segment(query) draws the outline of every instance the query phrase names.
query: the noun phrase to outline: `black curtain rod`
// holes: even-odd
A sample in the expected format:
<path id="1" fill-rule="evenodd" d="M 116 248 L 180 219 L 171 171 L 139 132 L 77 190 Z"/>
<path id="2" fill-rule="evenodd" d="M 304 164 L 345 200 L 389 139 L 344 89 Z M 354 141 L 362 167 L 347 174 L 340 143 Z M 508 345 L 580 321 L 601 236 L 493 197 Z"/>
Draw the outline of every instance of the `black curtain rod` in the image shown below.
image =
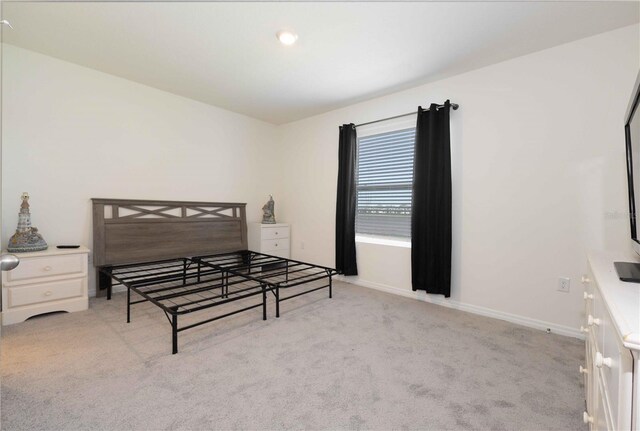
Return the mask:
<path id="1" fill-rule="evenodd" d="M 368 122 L 355 125 L 355 127 L 359 127 L 363 126 L 377 123 L 389 120 L 417 114 L 417 109 L 416 111 L 385 118 L 373 121 Z M 459 104 L 451 103 L 451 106 L 453 110 L 457 110 L 459 108 Z M 444 107 L 444 105 L 437 105 L 437 109 Z M 428 112 L 429 109 L 424 110 Z"/>

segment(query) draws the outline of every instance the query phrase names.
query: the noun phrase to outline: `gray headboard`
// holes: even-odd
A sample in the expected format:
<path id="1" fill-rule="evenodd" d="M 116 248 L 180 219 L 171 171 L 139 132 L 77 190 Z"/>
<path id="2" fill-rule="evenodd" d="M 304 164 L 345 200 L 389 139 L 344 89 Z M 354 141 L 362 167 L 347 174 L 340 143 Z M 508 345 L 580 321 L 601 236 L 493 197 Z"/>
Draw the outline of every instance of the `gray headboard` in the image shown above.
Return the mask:
<path id="1" fill-rule="evenodd" d="M 247 249 L 246 203 L 234 203 L 109 199 L 93 198 L 93 260 L 96 267 L 112 265 L 143 262 L 199 255 L 220 253 Z"/>

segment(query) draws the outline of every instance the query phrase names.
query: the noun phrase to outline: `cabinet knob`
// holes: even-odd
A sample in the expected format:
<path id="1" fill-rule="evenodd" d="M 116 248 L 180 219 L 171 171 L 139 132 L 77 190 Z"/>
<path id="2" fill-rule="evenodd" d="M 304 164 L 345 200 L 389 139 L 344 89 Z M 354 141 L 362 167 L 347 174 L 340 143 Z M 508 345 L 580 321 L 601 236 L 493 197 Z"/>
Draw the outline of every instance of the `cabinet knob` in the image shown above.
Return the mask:
<path id="1" fill-rule="evenodd" d="M 45 271 L 51 271 L 52 269 L 52 267 L 50 266 L 46 266 L 42 269 Z"/>
<path id="2" fill-rule="evenodd" d="M 50 296 L 52 295 L 52 291 L 46 291 L 44 295 L 46 296 Z"/>
<path id="3" fill-rule="evenodd" d="M 582 374 L 588 374 L 588 369 L 584 368 L 581 364 L 579 367 L 579 372 Z"/>
<path id="4" fill-rule="evenodd" d="M 580 332 L 583 333 L 587 333 L 589 332 L 589 328 L 582 326 L 580 328 Z"/>
<path id="5" fill-rule="evenodd" d="M 275 247 L 278 247 L 278 245 L 279 244 L 275 243 Z"/>
<path id="6" fill-rule="evenodd" d="M 276 234 L 274 235 L 278 235 L 278 231 L 273 232 Z"/>
<path id="7" fill-rule="evenodd" d="M 590 416 L 586 411 L 584 412 L 583 413 L 583 421 L 585 424 L 589 424 L 594 422 L 594 420 L 592 416 Z"/>
<path id="8" fill-rule="evenodd" d="M 592 315 L 588 315 L 588 317 L 587 322 L 589 326 L 593 326 L 594 325 L 599 326 L 601 322 L 602 321 L 598 318 L 594 318 Z"/>
<path id="9" fill-rule="evenodd" d="M 604 366 L 611 367 L 612 365 L 612 360 L 610 357 L 604 358 L 600 352 L 596 352 L 594 363 L 595 363 L 596 367 L 601 368 Z"/>
<path id="10" fill-rule="evenodd" d="M 590 279 L 587 275 L 582 275 L 581 278 L 581 282 L 584 283 L 590 283 L 591 280 Z"/>
<path id="11" fill-rule="evenodd" d="M 594 298 L 594 296 L 593 294 L 589 294 L 589 293 L 585 291 L 583 294 L 583 298 L 586 300 L 590 300 Z"/>

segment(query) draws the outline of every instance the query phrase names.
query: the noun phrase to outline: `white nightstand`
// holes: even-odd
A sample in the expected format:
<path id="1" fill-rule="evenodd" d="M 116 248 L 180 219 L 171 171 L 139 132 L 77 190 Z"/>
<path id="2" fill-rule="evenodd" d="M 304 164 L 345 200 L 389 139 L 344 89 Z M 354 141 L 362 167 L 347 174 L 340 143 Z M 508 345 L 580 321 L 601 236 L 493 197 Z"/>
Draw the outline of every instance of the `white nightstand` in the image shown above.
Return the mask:
<path id="1" fill-rule="evenodd" d="M 248 241 L 249 249 L 253 251 L 277 256 L 285 258 L 290 258 L 290 225 L 283 223 L 271 224 L 253 223 L 249 223 L 248 228 Z"/>
<path id="2" fill-rule="evenodd" d="M 58 249 L 54 246 L 50 246 L 46 251 L 15 254 L 20 258 L 20 264 L 13 271 L 2 272 L 2 324 L 6 325 L 21 322 L 31 317 L 39 314 L 57 311 L 65 311 L 70 312 L 86 310 L 88 306 L 87 272 L 89 248 L 83 247 L 76 249 Z"/>

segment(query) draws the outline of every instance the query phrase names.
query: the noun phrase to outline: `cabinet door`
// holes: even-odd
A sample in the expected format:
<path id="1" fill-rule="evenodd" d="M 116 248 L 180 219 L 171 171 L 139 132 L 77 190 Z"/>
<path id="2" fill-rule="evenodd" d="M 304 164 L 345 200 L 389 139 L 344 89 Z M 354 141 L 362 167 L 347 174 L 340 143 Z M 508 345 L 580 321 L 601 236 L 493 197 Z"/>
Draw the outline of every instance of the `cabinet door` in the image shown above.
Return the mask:
<path id="1" fill-rule="evenodd" d="M 587 332 L 584 333 L 585 337 L 585 362 L 583 372 L 583 382 L 585 390 L 585 397 L 587 412 L 591 415 L 595 414 L 596 410 L 594 400 L 595 395 L 594 386 L 596 370 L 593 361 L 595 353 L 595 338 L 592 329 L 587 322 L 587 316 L 593 315 L 594 281 L 593 275 L 590 270 L 588 274 L 583 280 L 583 285 L 585 290 L 583 325 Z"/>
<path id="2" fill-rule="evenodd" d="M 607 335 L 604 340 L 604 349 L 602 353 L 604 359 L 610 365 L 602 365 L 601 371 L 604 387 L 607 393 L 607 397 L 611 413 L 611 418 L 614 429 L 626 430 L 631 429 L 632 395 L 633 373 L 633 361 L 630 351 L 624 348 L 609 316 L 607 314 L 603 319 L 604 331 Z"/>
<path id="3" fill-rule="evenodd" d="M 588 318 L 590 315 L 593 323 L 589 327 L 589 331 L 595 342 L 595 347 L 598 352 L 603 352 L 604 348 L 604 340 L 605 336 L 608 336 L 607 331 L 612 329 L 607 327 L 605 320 L 608 313 L 602 297 L 596 285 L 596 287 L 593 292 L 594 297 L 592 301 L 592 313 L 586 317 Z"/>
<path id="4" fill-rule="evenodd" d="M 587 327 L 587 323 L 586 320 L 588 315 L 593 315 L 593 309 L 594 289 L 595 291 L 594 284 L 595 284 L 594 277 L 590 269 L 586 277 L 583 277 L 582 282 L 584 289 L 584 327 Z"/>
<path id="5" fill-rule="evenodd" d="M 596 372 L 595 387 L 597 390 L 597 397 L 594 401 L 597 403 L 595 416 L 592 430 L 603 431 L 614 431 L 615 429 L 612 424 L 610 412 L 611 412 L 608 402 L 606 390 L 600 377 L 600 373 Z"/>
<path id="6" fill-rule="evenodd" d="M 585 341 L 585 367 L 586 373 L 583 373 L 583 382 L 585 390 L 587 412 L 591 415 L 595 414 L 594 397 L 595 397 L 594 390 L 594 382 L 593 377 L 595 373 L 595 368 L 593 364 L 594 344 L 589 333 L 587 333 Z"/>

